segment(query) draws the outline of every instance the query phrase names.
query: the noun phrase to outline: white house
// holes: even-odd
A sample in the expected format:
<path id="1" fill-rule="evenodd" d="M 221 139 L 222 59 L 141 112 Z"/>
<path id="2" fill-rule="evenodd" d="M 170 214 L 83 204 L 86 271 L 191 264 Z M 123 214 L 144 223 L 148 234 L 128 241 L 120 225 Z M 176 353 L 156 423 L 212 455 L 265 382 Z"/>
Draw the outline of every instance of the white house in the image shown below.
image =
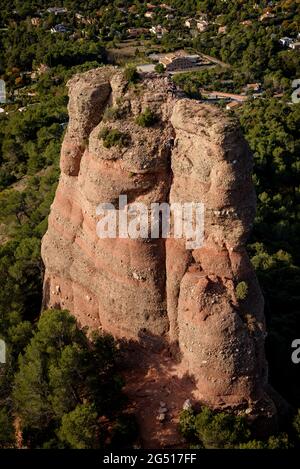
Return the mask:
<path id="1" fill-rule="evenodd" d="M 224 26 L 220 26 L 218 29 L 218 34 L 226 34 L 227 30 L 227 26 L 225 24 Z"/>
<path id="2" fill-rule="evenodd" d="M 5 81 L 1 79 L 0 80 L 0 103 L 6 103 L 6 88 Z"/>
<path id="3" fill-rule="evenodd" d="M 183 51 L 178 51 L 174 53 L 165 54 L 164 56 L 160 57 L 159 62 L 165 67 L 166 71 L 175 71 L 191 69 L 199 66 L 202 58 L 198 55 L 194 55 L 188 54 Z"/>
<path id="4" fill-rule="evenodd" d="M 262 21 L 270 19 L 275 18 L 276 15 L 270 11 L 268 11 L 266 12 L 260 16 L 259 21 Z"/>
<path id="5" fill-rule="evenodd" d="M 196 22 L 196 26 L 199 31 L 201 32 L 205 32 L 207 29 L 209 25 L 208 21 L 204 20 L 197 20 Z"/>
<path id="6" fill-rule="evenodd" d="M 168 32 L 166 28 L 165 28 L 160 25 L 156 25 L 158 26 L 152 26 L 149 30 L 152 34 L 157 35 L 155 36 L 159 39 L 163 37 L 163 35 L 167 33 Z"/>
<path id="7" fill-rule="evenodd" d="M 146 12 L 144 16 L 147 18 L 151 18 L 150 19 L 154 18 L 155 14 L 153 11 L 149 11 L 147 12 Z"/>
<path id="8" fill-rule="evenodd" d="M 51 14 L 57 15 L 62 14 L 66 14 L 68 10 L 66 8 L 56 7 L 51 7 L 47 9 L 47 12 Z"/>
<path id="9" fill-rule="evenodd" d="M 209 25 L 208 21 L 204 19 L 199 19 L 191 18 L 185 20 L 184 25 L 185 26 L 190 29 L 197 29 L 201 32 L 202 32 L 206 31 Z"/>

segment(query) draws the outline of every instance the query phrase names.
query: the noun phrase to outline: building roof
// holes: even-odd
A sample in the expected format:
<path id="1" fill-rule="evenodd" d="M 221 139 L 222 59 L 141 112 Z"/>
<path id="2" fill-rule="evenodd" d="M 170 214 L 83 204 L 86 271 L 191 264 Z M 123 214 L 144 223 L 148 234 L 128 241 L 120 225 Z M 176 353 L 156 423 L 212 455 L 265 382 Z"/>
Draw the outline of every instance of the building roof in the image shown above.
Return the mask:
<path id="1" fill-rule="evenodd" d="M 254 90 L 254 91 L 261 88 L 261 83 L 257 82 L 258 83 L 254 83 L 246 84 L 245 88 L 248 90 Z"/>
<path id="2" fill-rule="evenodd" d="M 53 14 L 62 13 L 67 13 L 68 10 L 66 8 L 62 7 L 51 7 L 47 9 L 47 12 L 50 13 L 55 13 Z"/>
<path id="3" fill-rule="evenodd" d="M 188 54 L 183 51 L 176 51 L 175 53 L 171 53 L 167 54 L 159 59 L 160 63 L 164 64 L 162 65 L 167 65 L 173 62 L 174 60 L 182 58 L 185 59 L 192 61 L 195 61 L 200 59 L 200 56 L 198 55 L 192 55 Z"/>
<path id="4" fill-rule="evenodd" d="M 233 101 L 231 102 L 230 102 L 226 105 L 226 109 L 233 109 L 237 107 L 239 107 L 243 104 L 241 102 Z"/>
<path id="5" fill-rule="evenodd" d="M 171 6 L 164 3 L 163 3 L 159 5 L 160 8 L 165 9 L 170 11 L 174 11 L 174 7 L 173 9 Z"/>
<path id="6" fill-rule="evenodd" d="M 177 51 L 169 53 L 164 55 L 164 58 L 166 58 L 170 61 L 175 59 L 176 58 L 180 57 L 187 58 L 193 58 L 195 59 L 200 57 L 199 55 L 195 54 L 194 55 L 186 53 L 184 50 L 177 50 Z"/>

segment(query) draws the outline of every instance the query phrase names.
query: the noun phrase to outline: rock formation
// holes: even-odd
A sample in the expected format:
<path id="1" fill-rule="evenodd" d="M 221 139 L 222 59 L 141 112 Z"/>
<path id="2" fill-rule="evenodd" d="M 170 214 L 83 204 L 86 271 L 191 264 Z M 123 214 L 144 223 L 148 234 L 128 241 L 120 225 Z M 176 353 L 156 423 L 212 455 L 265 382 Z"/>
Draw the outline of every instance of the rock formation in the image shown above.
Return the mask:
<path id="1" fill-rule="evenodd" d="M 71 311 L 81 324 L 108 331 L 116 337 L 143 343 L 149 353 L 168 347 L 178 352 L 182 369 L 194 378 L 198 399 L 216 408 L 230 407 L 271 416 L 275 414 L 274 406 L 266 394 L 267 368 L 264 352 L 265 325 L 263 311 L 263 298 L 245 249 L 245 243 L 255 215 L 255 195 L 251 179 L 252 157 L 234 119 L 219 108 L 188 99 L 179 94 L 166 76 L 146 75 L 136 85 L 128 84 L 120 71 L 112 67 L 103 67 L 74 77 L 68 83 L 70 99 L 69 108 L 70 119 L 61 152 L 61 176 L 49 218 L 49 227 L 42 244 L 42 254 L 45 265 L 44 304 L 48 307 L 60 307 Z M 152 202 L 203 202 L 205 209 L 204 242 L 202 247 L 192 250 L 186 249 L 185 239 L 120 239 L 100 239 L 96 232 L 98 204 L 108 202 L 116 204 L 120 194 L 126 194 L 129 202 L 142 202 L 149 207 Z M 105 147 L 101 135 L 102 128 L 116 129 L 130 136 L 129 145 Z M 148 107 L 158 118 L 157 124 L 143 128 L 136 123 L 136 117 Z M 247 283 L 248 291 L 244 300 L 238 297 L 236 287 L 241 282 Z"/>

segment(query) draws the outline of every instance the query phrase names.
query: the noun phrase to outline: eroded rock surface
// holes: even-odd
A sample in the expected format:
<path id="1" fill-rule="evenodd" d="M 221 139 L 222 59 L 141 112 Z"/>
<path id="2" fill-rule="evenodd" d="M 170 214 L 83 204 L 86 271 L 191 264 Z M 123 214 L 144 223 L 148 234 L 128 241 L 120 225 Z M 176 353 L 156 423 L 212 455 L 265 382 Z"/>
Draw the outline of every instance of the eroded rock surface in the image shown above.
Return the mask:
<path id="1" fill-rule="evenodd" d="M 267 366 L 264 354 L 265 323 L 263 313 L 263 298 L 244 246 L 255 216 L 255 196 L 251 179 L 252 157 L 234 119 L 219 109 L 178 95 L 166 76 L 147 76 L 137 85 L 129 85 L 117 68 L 105 67 L 76 76 L 69 83 L 69 106 L 70 120 L 62 148 L 60 180 L 49 218 L 49 227 L 42 244 L 42 254 L 45 265 L 44 304 L 48 307 L 60 307 L 70 310 L 82 325 L 103 329 L 117 337 L 142 343 L 151 353 L 168 347 L 177 353 L 181 371 L 193 377 L 196 397 L 216 408 L 231 407 L 274 416 L 275 408 L 265 392 L 267 381 Z M 150 208 L 151 202 L 203 202 L 205 207 L 204 245 L 200 248 L 187 251 L 184 239 L 99 239 L 96 230 L 98 204 L 107 202 L 116 204 L 120 194 L 126 194 L 129 202 L 142 202 Z M 99 134 L 104 127 L 120 130 L 130 136 L 129 146 L 105 148 Z M 139 127 L 134 119 L 148 107 L 158 116 L 159 122 L 148 128 Z M 244 300 L 237 299 L 236 286 L 242 281 L 248 284 L 248 294 Z M 119 108 L 118 118 L 107 118 L 109 107 Z"/>

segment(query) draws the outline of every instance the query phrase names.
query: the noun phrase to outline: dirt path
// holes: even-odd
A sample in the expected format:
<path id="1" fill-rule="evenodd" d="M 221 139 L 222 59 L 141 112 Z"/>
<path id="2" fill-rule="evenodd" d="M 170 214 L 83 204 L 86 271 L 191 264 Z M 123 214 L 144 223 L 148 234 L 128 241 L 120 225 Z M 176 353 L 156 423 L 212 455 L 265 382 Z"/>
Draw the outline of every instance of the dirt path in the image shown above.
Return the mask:
<path id="1" fill-rule="evenodd" d="M 225 68 L 230 68 L 230 65 L 214 57 L 201 53 L 200 54 L 201 56 L 206 59 L 212 62 Z"/>
<path id="2" fill-rule="evenodd" d="M 124 376 L 126 381 L 125 392 L 129 398 L 131 403 L 132 409 L 135 413 L 140 427 L 142 447 L 149 449 L 158 448 L 181 448 L 185 447 L 185 443 L 178 431 L 179 415 L 186 400 L 194 397 L 195 385 L 192 378 L 183 373 L 181 365 L 174 362 L 166 351 L 151 354 L 146 351 L 140 351 L 139 358 L 139 365 L 125 371 Z M 167 409 L 166 417 L 163 422 L 158 420 L 159 410 L 164 404 Z"/>

